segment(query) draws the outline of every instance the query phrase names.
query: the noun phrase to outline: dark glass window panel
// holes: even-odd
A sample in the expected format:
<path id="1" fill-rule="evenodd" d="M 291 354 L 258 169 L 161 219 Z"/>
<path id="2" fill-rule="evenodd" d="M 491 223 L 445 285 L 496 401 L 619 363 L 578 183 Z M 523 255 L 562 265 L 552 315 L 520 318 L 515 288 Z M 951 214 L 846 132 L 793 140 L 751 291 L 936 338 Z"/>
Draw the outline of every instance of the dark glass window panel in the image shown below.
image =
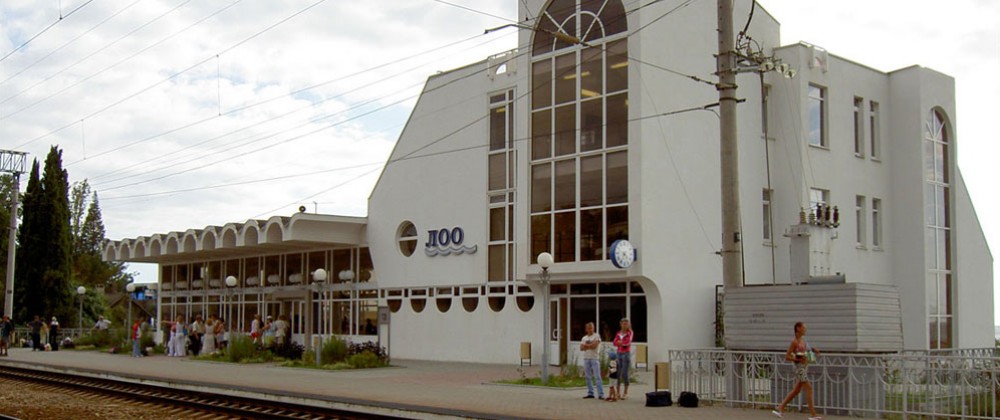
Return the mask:
<path id="1" fill-rule="evenodd" d="M 537 212 L 548 211 L 552 209 L 551 196 L 552 185 L 551 164 L 549 163 L 532 165 L 531 204 L 531 212 Z"/>
<path id="2" fill-rule="evenodd" d="M 607 82 L 607 87 L 606 92 L 610 93 L 625 90 L 628 86 L 628 67 L 629 67 L 627 39 L 622 39 L 606 44 L 607 58 L 606 62 Z"/>
<path id="3" fill-rule="evenodd" d="M 630 316 L 631 326 L 634 332 L 633 341 L 636 342 L 648 342 L 647 325 L 647 311 L 646 298 L 643 296 L 634 296 L 630 298 Z"/>
<path id="4" fill-rule="evenodd" d="M 598 39 L 603 38 L 603 30 L 597 19 L 593 16 L 589 15 L 580 15 L 580 31 L 579 38 L 585 42 L 592 41 Z"/>
<path id="5" fill-rule="evenodd" d="M 373 262 L 369 249 L 370 248 L 364 247 L 360 249 L 359 267 L 358 280 L 364 282 L 371 280 L 371 274 L 374 269 Z"/>
<path id="6" fill-rule="evenodd" d="M 576 56 L 575 52 L 559 56 L 555 58 L 555 71 L 554 76 L 555 86 L 554 93 L 556 105 L 566 103 L 577 99 L 576 92 L 577 77 Z"/>
<path id="7" fill-rule="evenodd" d="M 580 160 L 580 206 L 585 207 L 598 206 L 603 204 L 603 157 L 600 155 L 594 156 L 582 157 Z"/>
<path id="8" fill-rule="evenodd" d="M 592 47 L 581 50 L 580 83 L 580 93 L 579 97 L 583 99 L 599 97 L 603 92 L 603 71 L 604 67 L 603 60 L 603 52 L 601 47 Z"/>
<path id="9" fill-rule="evenodd" d="M 570 286 L 570 294 L 575 295 L 593 295 L 597 293 L 597 285 L 594 283 L 582 283 L 580 284 L 574 284 Z"/>
<path id="10" fill-rule="evenodd" d="M 332 277 L 334 282 L 342 282 L 339 277 L 339 273 L 346 270 L 350 271 L 352 268 L 352 261 L 353 254 L 351 249 L 339 249 L 333 251 L 333 273 L 335 273 Z M 265 278 L 260 280 L 264 282 Z"/>
<path id="11" fill-rule="evenodd" d="M 554 214 L 554 250 L 553 254 L 555 262 L 570 262 L 575 261 L 576 221 L 576 213 L 572 211 L 568 212 Z"/>
<path id="12" fill-rule="evenodd" d="M 580 104 L 580 122 L 581 126 L 580 133 L 580 145 L 581 151 L 589 151 L 599 149 L 603 147 L 603 119 L 602 110 L 603 106 L 601 98 L 585 101 Z"/>
<path id="13" fill-rule="evenodd" d="M 610 249 L 611 244 L 616 240 L 623 239 L 628 239 L 628 206 L 616 206 L 606 208 L 607 225 L 606 240 L 606 249 Z"/>
<path id="14" fill-rule="evenodd" d="M 504 281 L 505 261 L 505 245 L 489 245 L 488 250 L 488 281 Z"/>
<path id="15" fill-rule="evenodd" d="M 417 239 L 407 240 L 400 241 L 400 249 L 403 255 L 408 257 L 412 255 L 415 251 L 417 244 Z"/>
<path id="16" fill-rule="evenodd" d="M 575 104 L 570 104 L 555 109 L 555 155 L 559 156 L 576 153 L 576 108 Z"/>
<path id="17" fill-rule="evenodd" d="M 479 298 L 477 295 L 472 297 L 463 297 L 462 302 L 463 308 L 468 312 L 473 312 L 477 309 L 479 302 Z"/>
<path id="18" fill-rule="evenodd" d="M 507 98 L 506 94 L 499 94 L 495 95 L 490 95 L 489 100 L 490 104 L 493 104 L 505 101 Z"/>
<path id="19" fill-rule="evenodd" d="M 551 106 L 552 65 L 550 60 L 542 60 L 532 64 L 532 109 L 536 109 Z"/>
<path id="20" fill-rule="evenodd" d="M 550 157 L 552 152 L 552 133 L 551 110 L 545 110 L 532 113 L 532 159 L 541 159 Z"/>
<path id="21" fill-rule="evenodd" d="M 599 16 L 604 27 L 604 32 L 605 36 L 609 36 L 627 31 L 628 23 L 624 7 L 621 1 L 607 1 L 603 6 Z"/>
<path id="22" fill-rule="evenodd" d="M 939 322 L 940 330 L 940 348 L 952 348 L 952 326 L 951 317 L 942 317 Z"/>
<path id="23" fill-rule="evenodd" d="M 498 150 L 506 148 L 506 130 L 507 126 L 506 117 L 506 107 L 491 109 L 490 116 L 490 150 Z"/>
<path id="24" fill-rule="evenodd" d="M 492 208 L 489 210 L 490 216 L 490 234 L 489 241 L 501 241 L 506 239 L 504 235 L 505 231 L 505 222 L 504 207 Z"/>
<path id="25" fill-rule="evenodd" d="M 529 312 L 533 308 L 534 302 L 534 297 L 529 295 L 525 296 L 517 296 L 516 301 L 518 308 L 523 312 Z"/>
<path id="26" fill-rule="evenodd" d="M 550 295 L 562 295 L 567 294 L 567 287 L 564 283 L 559 285 L 551 285 L 550 288 Z"/>
<path id="27" fill-rule="evenodd" d="M 508 281 L 513 281 L 514 279 L 514 244 L 510 242 L 507 246 L 507 250 L 508 252 L 506 257 L 507 265 L 507 273 L 505 279 Z"/>
<path id="28" fill-rule="evenodd" d="M 625 294 L 626 290 L 627 283 L 621 282 L 615 282 L 613 283 L 601 283 L 599 286 L 599 290 L 601 294 Z"/>
<path id="29" fill-rule="evenodd" d="M 500 312 L 505 306 L 506 300 L 506 296 L 492 296 L 487 299 L 490 307 L 493 312 Z"/>
<path id="30" fill-rule="evenodd" d="M 559 21 L 563 22 L 561 32 L 573 36 L 577 36 L 576 23 L 577 18 L 574 16 L 564 21 L 560 19 Z M 555 45 L 555 51 L 570 47 L 575 46 L 575 44 L 563 40 L 559 38 L 556 38 Z"/>
<path id="31" fill-rule="evenodd" d="M 544 15 L 538 19 L 539 23 L 533 33 L 534 38 L 532 46 L 532 55 L 535 56 L 553 51 L 555 37 L 551 34 L 558 30 L 556 24 L 551 20 L 544 17 Z"/>
<path id="32" fill-rule="evenodd" d="M 603 341 L 610 342 L 613 340 L 614 336 L 620 329 L 620 320 L 627 316 L 626 297 L 613 297 L 599 296 L 599 302 L 600 310 L 597 330 L 601 335 Z"/>
<path id="33" fill-rule="evenodd" d="M 569 318 L 570 324 L 570 340 L 575 341 L 581 340 L 585 334 L 585 325 L 589 322 L 596 322 L 597 318 L 597 297 L 586 298 L 580 297 L 575 297 L 570 300 L 570 314 Z"/>
<path id="34" fill-rule="evenodd" d="M 824 130 L 824 124 L 825 92 L 823 88 L 810 85 L 809 90 L 808 110 L 809 118 L 809 144 L 819 146 L 826 146 L 826 142 Z"/>
<path id="35" fill-rule="evenodd" d="M 415 226 L 411 222 L 406 222 L 401 231 L 400 235 L 402 238 L 415 237 L 417 236 L 417 231 Z"/>
<path id="36" fill-rule="evenodd" d="M 554 206 L 555 210 L 566 209 L 570 209 L 576 206 L 576 159 L 569 159 L 555 162 L 555 183 Z"/>
<path id="37" fill-rule="evenodd" d="M 514 209 L 513 205 L 509 205 L 507 213 L 508 219 L 506 223 L 507 227 L 507 238 L 512 241 L 514 237 L 513 231 L 514 219 Z"/>
<path id="38" fill-rule="evenodd" d="M 625 145 L 628 143 L 628 102 L 626 93 L 623 93 L 607 97 L 607 148 Z"/>
<path id="39" fill-rule="evenodd" d="M 387 304 L 391 312 L 394 313 L 398 312 L 401 308 L 402 304 L 402 300 L 396 299 L 389 299 L 388 301 L 387 299 Z"/>
<path id="40" fill-rule="evenodd" d="M 631 293 L 635 294 L 639 293 L 643 293 L 644 291 L 641 285 L 637 282 L 633 282 L 630 284 L 631 292 Z"/>
<path id="41" fill-rule="evenodd" d="M 417 299 L 411 299 L 410 301 L 412 310 L 416 313 L 419 313 L 423 311 L 426 305 L 426 298 L 419 298 Z"/>
<path id="42" fill-rule="evenodd" d="M 506 188 L 506 172 L 507 166 L 505 153 L 497 153 L 489 155 L 488 162 L 488 169 L 489 175 L 488 186 L 490 191 L 502 190 Z"/>
<path id="43" fill-rule="evenodd" d="M 598 209 L 584 210 L 580 210 L 580 261 L 589 261 L 600 260 L 604 258 L 603 243 L 603 209 L 597 208 Z"/>
<path id="44" fill-rule="evenodd" d="M 623 151 L 622 152 L 608 153 L 606 166 L 607 176 L 606 186 L 607 204 L 611 204 L 624 203 L 628 201 L 628 171 L 627 152 Z"/>
<path id="45" fill-rule="evenodd" d="M 444 313 L 449 310 L 451 306 L 452 298 L 447 297 L 445 298 L 439 298 L 435 299 L 437 307 L 440 313 Z"/>
<path id="46" fill-rule="evenodd" d="M 543 214 L 537 215 L 531 217 L 531 250 L 530 259 L 534 264 L 536 256 L 543 252 L 551 252 L 551 214 Z"/>

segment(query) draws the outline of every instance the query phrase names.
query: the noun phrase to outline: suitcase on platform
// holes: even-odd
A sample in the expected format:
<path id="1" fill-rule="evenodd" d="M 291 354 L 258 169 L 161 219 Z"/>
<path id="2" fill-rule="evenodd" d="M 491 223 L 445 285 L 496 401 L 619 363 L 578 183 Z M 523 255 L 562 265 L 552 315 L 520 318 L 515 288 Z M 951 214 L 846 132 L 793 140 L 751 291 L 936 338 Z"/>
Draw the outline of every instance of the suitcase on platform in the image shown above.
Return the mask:
<path id="1" fill-rule="evenodd" d="M 673 405 L 672 397 L 670 391 L 655 391 L 653 392 L 646 392 L 646 407 L 665 407 Z"/>
<path id="2" fill-rule="evenodd" d="M 682 407 L 693 408 L 698 407 L 699 399 L 696 393 L 686 391 L 681 393 L 677 403 Z"/>

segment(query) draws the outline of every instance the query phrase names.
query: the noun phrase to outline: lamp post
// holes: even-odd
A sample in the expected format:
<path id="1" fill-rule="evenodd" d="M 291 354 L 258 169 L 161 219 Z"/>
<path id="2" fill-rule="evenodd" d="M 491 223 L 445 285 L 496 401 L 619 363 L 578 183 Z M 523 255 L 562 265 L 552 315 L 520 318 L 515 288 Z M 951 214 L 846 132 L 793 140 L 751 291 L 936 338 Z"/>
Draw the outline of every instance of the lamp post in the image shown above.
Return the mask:
<path id="1" fill-rule="evenodd" d="M 231 288 L 235 287 L 238 283 L 238 279 L 234 276 L 231 275 L 226 277 L 225 282 L 227 287 L 226 292 L 228 302 L 229 301 L 227 317 L 229 323 L 233 326 L 232 309 L 232 304 L 233 306 Z M 228 334 L 231 336 L 226 340 L 227 350 L 231 345 L 232 339 L 232 335 L 231 328 L 226 328 L 226 332 L 223 334 Z"/>
<path id="2" fill-rule="evenodd" d="M 554 262 L 553 257 L 549 252 L 543 252 L 538 255 L 536 260 L 542 271 L 541 275 L 542 299 L 543 334 L 541 343 L 542 347 L 541 379 L 543 385 L 547 385 L 548 381 L 549 349 L 550 345 L 548 344 L 550 329 L 550 310 L 549 306 L 550 302 L 549 295 L 550 291 L 549 282 L 549 269 Z"/>
<path id="3" fill-rule="evenodd" d="M 322 292 L 324 289 L 324 283 L 327 277 L 327 273 L 325 269 L 319 268 L 312 273 L 313 282 L 311 286 L 313 292 Z M 319 367 L 321 360 L 320 354 L 323 344 L 323 338 L 322 334 L 319 334 L 315 354 L 315 364 Z M 325 296 L 321 295 L 320 300 L 320 308 L 322 308 Z M 317 317 L 322 316 L 322 311 L 315 311 L 318 312 Z M 310 324 L 309 329 L 311 335 L 312 326 Z"/>
<path id="4" fill-rule="evenodd" d="M 79 310 L 78 325 L 79 335 L 82 335 L 82 310 L 83 298 L 86 292 L 86 287 L 80 285 L 76 290 L 78 295 L 79 303 Z"/>
<path id="5" fill-rule="evenodd" d="M 354 305 L 355 301 L 354 296 L 354 285 L 352 281 L 354 275 L 353 271 L 349 270 L 343 270 L 338 273 L 338 276 L 341 282 L 350 282 L 350 292 L 349 305 L 350 317 L 348 326 L 348 330 L 347 334 L 350 335 L 352 329 L 354 324 Z"/>
<path id="6" fill-rule="evenodd" d="M 129 283 L 126 285 L 126 289 L 128 297 L 128 316 L 126 326 L 126 328 L 131 328 L 131 322 L 132 302 L 133 294 L 136 287 L 134 283 Z"/>

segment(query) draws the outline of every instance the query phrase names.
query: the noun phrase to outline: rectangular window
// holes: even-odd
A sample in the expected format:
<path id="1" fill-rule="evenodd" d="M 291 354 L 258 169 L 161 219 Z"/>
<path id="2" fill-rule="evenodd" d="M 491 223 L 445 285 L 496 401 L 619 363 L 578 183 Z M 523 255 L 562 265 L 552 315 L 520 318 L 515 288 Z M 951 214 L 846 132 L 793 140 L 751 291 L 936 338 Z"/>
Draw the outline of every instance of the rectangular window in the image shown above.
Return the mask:
<path id="1" fill-rule="evenodd" d="M 881 200 L 877 198 L 872 198 L 872 246 L 876 248 L 880 248 L 882 243 L 882 225 L 881 218 L 882 204 Z"/>
<path id="2" fill-rule="evenodd" d="M 867 230 L 865 218 L 866 214 L 866 210 L 865 206 L 866 202 L 866 197 L 858 195 L 860 196 L 856 196 L 856 242 L 857 246 L 862 247 L 866 246 L 866 240 L 865 235 Z"/>
<path id="3" fill-rule="evenodd" d="M 772 217 L 771 212 L 771 208 L 772 190 L 766 189 L 762 189 L 762 221 L 763 231 L 762 233 L 764 241 L 768 242 L 772 241 L 771 228 Z"/>
<path id="4" fill-rule="evenodd" d="M 869 122 L 869 127 L 870 135 L 869 139 L 870 143 L 870 155 L 872 159 L 876 159 L 880 158 L 879 125 L 879 104 L 874 101 L 870 101 Z"/>
<path id="5" fill-rule="evenodd" d="M 863 111 L 864 113 L 864 100 L 859 97 L 854 97 L 854 152 L 856 156 L 863 157 L 865 152 L 864 136 L 865 136 Z"/>
<path id="6" fill-rule="evenodd" d="M 826 120 L 827 110 L 826 99 L 827 95 L 826 88 L 809 84 L 808 107 L 809 125 L 808 140 L 810 145 L 822 147 L 829 147 L 827 139 L 827 125 Z"/>
<path id="7" fill-rule="evenodd" d="M 810 208 L 814 210 L 821 205 L 825 205 L 829 204 L 829 200 L 830 194 L 829 190 L 814 188 L 810 188 Z"/>

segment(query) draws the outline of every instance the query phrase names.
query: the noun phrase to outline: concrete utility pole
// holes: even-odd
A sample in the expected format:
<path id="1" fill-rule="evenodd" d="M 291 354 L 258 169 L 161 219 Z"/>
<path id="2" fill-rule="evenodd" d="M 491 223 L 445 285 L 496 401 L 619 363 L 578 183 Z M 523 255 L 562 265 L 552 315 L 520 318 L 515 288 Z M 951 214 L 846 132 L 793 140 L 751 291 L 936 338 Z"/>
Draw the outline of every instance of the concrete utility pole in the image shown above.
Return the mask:
<path id="1" fill-rule="evenodd" d="M 720 142 L 722 238 L 721 252 L 723 260 L 723 284 L 727 290 L 743 287 L 743 274 L 741 242 L 741 210 L 739 193 L 737 128 L 736 109 L 738 101 L 736 94 L 736 81 L 735 38 L 733 30 L 733 0 L 718 0 L 718 20 L 719 50 L 717 58 L 717 67 L 720 110 Z"/>
<path id="2" fill-rule="evenodd" d="M 12 195 L 10 214 L 10 224 L 8 232 L 8 246 L 4 306 L 4 315 L 13 318 L 13 313 L 14 276 L 16 245 L 16 234 L 18 225 L 17 216 L 19 205 L 19 175 L 25 172 L 26 158 L 27 153 L 7 150 L 0 150 L 0 172 L 11 173 L 13 178 Z"/>

